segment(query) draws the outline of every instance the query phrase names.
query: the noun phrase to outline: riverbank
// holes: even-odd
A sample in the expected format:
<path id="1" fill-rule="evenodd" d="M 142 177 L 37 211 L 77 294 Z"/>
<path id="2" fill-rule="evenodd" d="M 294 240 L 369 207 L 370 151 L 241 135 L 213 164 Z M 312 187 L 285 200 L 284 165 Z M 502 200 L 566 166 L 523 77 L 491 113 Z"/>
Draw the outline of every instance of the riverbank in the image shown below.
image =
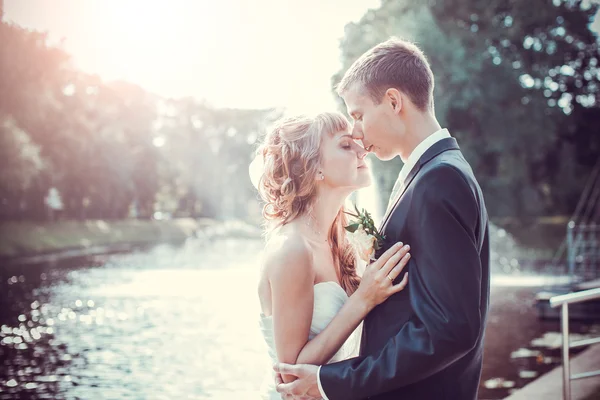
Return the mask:
<path id="1" fill-rule="evenodd" d="M 74 254 L 73 255 L 108 251 L 122 248 L 126 250 L 132 246 L 147 245 L 164 242 L 180 242 L 202 230 L 215 226 L 219 222 L 209 219 L 200 219 L 183 218 L 179 219 L 157 221 L 153 220 L 139 220 L 133 219 L 112 221 L 100 220 L 76 221 L 69 220 L 45 223 L 25 222 L 8 222 L 0 225 L 0 260 L 13 260 L 62 253 Z"/>

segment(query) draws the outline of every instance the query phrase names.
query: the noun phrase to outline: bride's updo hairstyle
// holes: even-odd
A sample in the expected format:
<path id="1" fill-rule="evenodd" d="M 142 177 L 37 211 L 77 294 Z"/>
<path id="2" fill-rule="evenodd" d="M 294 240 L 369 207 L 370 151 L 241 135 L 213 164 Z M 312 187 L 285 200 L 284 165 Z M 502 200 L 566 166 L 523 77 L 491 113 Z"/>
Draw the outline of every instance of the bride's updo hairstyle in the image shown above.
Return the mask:
<path id="1" fill-rule="evenodd" d="M 321 155 L 320 150 L 322 139 L 326 134 L 332 136 L 341 131 L 348 131 L 349 121 L 340 113 L 321 113 L 314 117 L 300 116 L 282 119 L 276 123 L 274 128 L 267 134 L 262 145 L 258 150 L 258 156 L 263 155 L 264 169 L 258 185 L 259 192 L 264 203 L 263 215 L 267 222 L 267 234 L 308 212 L 315 200 Z M 356 254 L 347 239 L 344 227 L 348 222 L 342 206 L 336 217 L 328 235 L 341 284 L 346 293 L 354 293 L 360 281 L 356 273 Z"/>

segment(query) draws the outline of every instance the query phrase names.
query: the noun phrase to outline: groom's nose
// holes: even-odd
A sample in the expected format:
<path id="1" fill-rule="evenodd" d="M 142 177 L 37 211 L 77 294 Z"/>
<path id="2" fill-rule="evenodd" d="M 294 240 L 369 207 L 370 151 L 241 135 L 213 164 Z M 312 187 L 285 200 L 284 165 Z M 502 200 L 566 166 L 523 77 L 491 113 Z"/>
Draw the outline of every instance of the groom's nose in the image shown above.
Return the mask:
<path id="1" fill-rule="evenodd" d="M 352 127 L 352 131 L 351 133 L 354 140 L 362 140 L 364 137 L 362 130 L 360 128 L 358 123 L 354 123 Z"/>
<path id="2" fill-rule="evenodd" d="M 364 159 L 365 157 L 368 153 L 368 151 L 361 146 L 360 147 L 357 143 L 357 157 L 360 159 Z"/>

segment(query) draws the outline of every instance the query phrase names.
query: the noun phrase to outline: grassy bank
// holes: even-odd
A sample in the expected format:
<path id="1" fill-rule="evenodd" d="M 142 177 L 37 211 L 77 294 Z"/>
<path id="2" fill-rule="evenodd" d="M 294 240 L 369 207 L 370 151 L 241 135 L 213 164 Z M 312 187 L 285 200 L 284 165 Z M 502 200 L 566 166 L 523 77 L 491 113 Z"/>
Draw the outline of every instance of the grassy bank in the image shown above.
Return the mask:
<path id="1" fill-rule="evenodd" d="M 200 228 L 218 234 L 230 234 L 234 232 L 238 235 L 257 236 L 255 231 L 244 232 L 249 224 L 236 224 L 218 223 L 207 219 L 197 220 L 184 218 L 164 221 L 138 220 L 133 219 L 114 221 L 99 220 L 79 221 L 60 221 L 52 223 L 10 222 L 0 224 L 0 257 L 11 257 L 35 255 L 69 249 L 82 249 L 98 246 L 109 246 L 117 244 L 149 244 L 167 241 L 182 241 Z M 521 247 L 536 254 L 532 258 L 551 258 L 554 254 L 564 238 L 568 219 L 564 217 L 548 217 L 535 220 L 528 223 L 510 218 L 492 220 L 499 226 L 507 230 Z"/>
<path id="2" fill-rule="evenodd" d="M 181 241 L 193 234 L 196 230 L 212 225 L 214 221 L 208 220 L 178 219 L 161 221 L 139 220 L 132 219 L 115 221 L 94 220 L 84 221 L 61 221 L 49 223 L 19 222 L 9 222 L 0 224 L 0 257 L 9 257 L 26 256 L 47 253 L 68 249 L 82 249 L 98 246 L 108 246 L 125 243 L 138 244 L 149 244 L 167 241 Z"/>

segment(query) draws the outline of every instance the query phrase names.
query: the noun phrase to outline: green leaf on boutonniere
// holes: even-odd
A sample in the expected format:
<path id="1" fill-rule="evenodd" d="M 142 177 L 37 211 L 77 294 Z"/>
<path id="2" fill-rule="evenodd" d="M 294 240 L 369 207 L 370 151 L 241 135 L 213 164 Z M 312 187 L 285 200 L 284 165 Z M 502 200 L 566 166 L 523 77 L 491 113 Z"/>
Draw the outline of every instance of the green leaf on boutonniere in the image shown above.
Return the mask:
<path id="1" fill-rule="evenodd" d="M 359 228 L 360 224 L 359 223 L 355 223 L 345 227 L 346 230 L 352 233 L 353 233 Z"/>

